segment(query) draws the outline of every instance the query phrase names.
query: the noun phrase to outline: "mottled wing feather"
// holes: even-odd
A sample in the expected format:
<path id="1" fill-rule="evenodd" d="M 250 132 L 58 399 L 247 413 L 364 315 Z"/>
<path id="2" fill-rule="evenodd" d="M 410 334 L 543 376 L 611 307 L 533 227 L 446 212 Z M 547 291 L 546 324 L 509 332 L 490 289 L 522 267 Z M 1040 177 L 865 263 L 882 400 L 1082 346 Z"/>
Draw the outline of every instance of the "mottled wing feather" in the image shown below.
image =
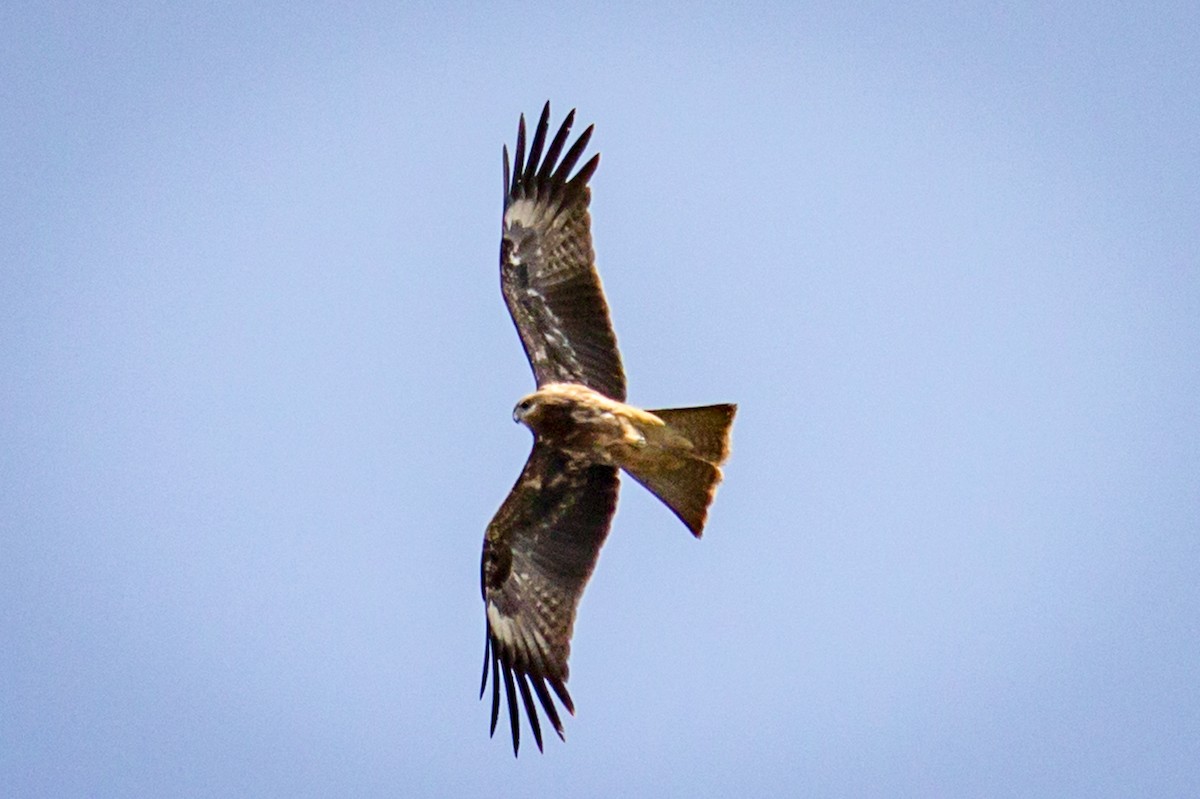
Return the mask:
<path id="1" fill-rule="evenodd" d="M 543 745 L 537 710 L 539 703 L 558 736 L 564 736 L 561 721 L 547 685 L 571 714 L 574 706 L 566 687 L 570 641 L 577 607 L 609 529 L 617 501 L 618 477 L 616 468 L 570 460 L 558 451 L 536 443 L 520 477 L 488 527 L 484 543 L 481 570 L 482 591 L 486 608 L 487 630 L 481 697 L 485 694 L 490 669 L 493 683 L 491 729 L 494 735 L 499 713 L 501 680 L 504 684 L 515 754 L 519 747 L 519 706 L 523 704 L 539 750 Z"/>
<path id="2" fill-rule="evenodd" d="M 524 116 L 520 120 L 513 167 L 510 173 L 507 148 L 504 152 L 505 195 L 500 263 L 502 292 L 539 386 L 552 382 L 578 382 L 614 399 L 625 400 L 625 378 L 605 296 L 594 262 L 588 207 L 590 200 L 588 181 L 599 163 L 596 154 L 570 177 L 590 138 L 592 127 L 586 129 L 558 163 L 575 115 L 570 112 L 543 155 L 549 120 L 549 105 L 545 105 L 527 154 Z"/>

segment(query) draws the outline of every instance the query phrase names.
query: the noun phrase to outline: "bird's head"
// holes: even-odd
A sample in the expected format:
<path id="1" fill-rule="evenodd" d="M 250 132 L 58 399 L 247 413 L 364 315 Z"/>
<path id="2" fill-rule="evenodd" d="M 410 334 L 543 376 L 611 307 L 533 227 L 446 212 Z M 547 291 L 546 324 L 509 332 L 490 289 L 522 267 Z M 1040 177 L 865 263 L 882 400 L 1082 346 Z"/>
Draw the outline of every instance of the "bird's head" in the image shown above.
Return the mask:
<path id="1" fill-rule="evenodd" d="M 534 393 L 523 397 L 515 406 L 513 410 L 513 422 L 524 423 L 532 429 L 535 425 L 541 409 L 538 394 Z"/>
<path id="2" fill-rule="evenodd" d="M 525 424 L 537 435 L 548 435 L 555 436 L 572 427 L 572 413 L 578 406 L 578 396 L 582 387 L 572 387 L 559 384 L 545 384 L 535 392 L 524 397 L 513 408 L 513 421 Z"/>

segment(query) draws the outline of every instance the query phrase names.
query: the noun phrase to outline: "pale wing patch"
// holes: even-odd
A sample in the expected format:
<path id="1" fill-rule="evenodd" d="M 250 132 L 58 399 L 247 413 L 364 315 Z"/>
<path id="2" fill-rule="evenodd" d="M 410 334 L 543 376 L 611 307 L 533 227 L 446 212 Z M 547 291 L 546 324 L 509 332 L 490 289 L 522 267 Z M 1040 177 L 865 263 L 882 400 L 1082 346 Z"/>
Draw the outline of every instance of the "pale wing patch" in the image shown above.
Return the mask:
<path id="1" fill-rule="evenodd" d="M 545 323 L 545 337 L 548 341 L 557 346 L 560 357 L 568 368 L 565 372 L 560 369 L 564 379 L 569 379 L 572 375 L 584 372 L 584 367 L 578 356 L 574 347 L 563 331 L 564 327 L 562 321 L 546 303 L 542 302 L 540 296 L 530 289 L 529 295 L 538 299 L 539 311 Z"/>
<path id="2" fill-rule="evenodd" d="M 520 198 L 512 201 L 503 214 L 503 222 L 506 229 L 511 228 L 514 224 L 529 228 L 536 228 L 545 223 L 558 209 L 546 203 L 527 198 Z"/>
<path id="3" fill-rule="evenodd" d="M 522 308 L 535 320 L 542 335 L 530 341 L 530 356 L 536 362 L 546 363 L 555 373 L 558 380 L 570 381 L 574 376 L 585 372 L 585 367 L 565 330 L 564 322 L 534 287 L 530 286 L 525 288 L 519 299 Z M 519 252 L 514 250 L 510 257 L 514 264 L 520 265 Z M 555 354 L 555 359 L 549 359 L 547 343 Z"/>
<path id="4" fill-rule="evenodd" d="M 494 636 L 498 641 L 502 641 L 511 649 L 515 641 L 519 640 L 519 633 L 516 622 L 513 618 L 503 614 L 494 603 L 489 602 L 486 609 L 488 621 L 492 629 Z"/>

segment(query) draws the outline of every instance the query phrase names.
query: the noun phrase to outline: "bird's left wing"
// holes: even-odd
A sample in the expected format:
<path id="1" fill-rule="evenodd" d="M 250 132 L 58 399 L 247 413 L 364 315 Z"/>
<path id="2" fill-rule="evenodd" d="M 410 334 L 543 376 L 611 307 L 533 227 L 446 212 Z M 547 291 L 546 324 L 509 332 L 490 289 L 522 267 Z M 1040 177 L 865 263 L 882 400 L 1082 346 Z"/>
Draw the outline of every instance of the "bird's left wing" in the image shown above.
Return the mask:
<path id="1" fill-rule="evenodd" d="M 513 165 L 510 172 L 507 147 L 503 150 L 505 191 L 500 266 L 502 292 L 539 386 L 553 382 L 580 383 L 618 401 L 625 401 L 625 377 L 605 297 L 595 265 L 590 226 L 588 181 L 598 165 L 598 155 L 593 156 L 574 175 L 570 175 L 588 142 L 593 128 L 588 127 L 558 161 L 570 133 L 575 111 L 570 112 L 542 155 L 548 132 L 549 106 L 547 102 L 526 153 L 525 120 L 521 116 Z"/>
<path id="2" fill-rule="evenodd" d="M 566 687 L 570 642 L 576 609 L 610 527 L 619 488 L 617 468 L 571 460 L 558 451 L 536 443 L 519 478 L 488 527 L 484 543 L 481 570 L 482 593 L 486 608 L 487 634 L 480 697 L 485 693 L 490 666 L 492 681 L 491 733 L 495 732 L 500 706 L 500 681 L 504 682 L 515 755 L 519 747 L 519 694 L 539 749 L 543 746 L 535 696 L 561 739 L 564 731 L 547 683 L 570 713 L 575 711 Z"/>

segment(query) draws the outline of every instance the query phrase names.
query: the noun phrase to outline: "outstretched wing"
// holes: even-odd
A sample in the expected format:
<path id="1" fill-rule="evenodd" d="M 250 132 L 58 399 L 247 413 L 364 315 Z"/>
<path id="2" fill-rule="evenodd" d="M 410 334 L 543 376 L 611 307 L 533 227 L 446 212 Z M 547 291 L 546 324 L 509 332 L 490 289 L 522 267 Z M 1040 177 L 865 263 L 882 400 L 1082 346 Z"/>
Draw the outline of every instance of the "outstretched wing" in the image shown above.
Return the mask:
<path id="1" fill-rule="evenodd" d="M 592 126 L 583 132 L 559 162 L 574 119 L 574 109 L 569 113 L 543 156 L 550 111 L 546 103 L 527 154 L 524 115 L 520 119 L 513 168 L 509 169 L 508 147 L 504 147 L 504 211 L 500 260 L 502 292 L 539 386 L 552 382 L 578 382 L 617 400 L 625 400 L 625 379 L 605 297 L 595 265 L 590 229 L 588 181 L 598 165 L 599 155 L 594 155 L 573 177 L 569 176 L 591 137 Z"/>
<path id="2" fill-rule="evenodd" d="M 536 443 L 519 478 L 488 527 L 484 543 L 481 570 L 482 592 L 486 608 L 487 634 L 480 697 L 486 689 L 490 664 L 492 679 L 491 734 L 495 732 L 500 706 L 500 681 L 504 682 L 515 755 L 519 747 L 519 693 L 538 747 L 542 750 L 542 736 L 534 694 L 559 737 L 563 737 L 562 723 L 546 685 L 554 691 L 563 707 L 573 714 L 573 704 L 566 687 L 571 636 L 577 605 L 594 567 L 615 511 L 618 489 L 617 468 L 571 460 L 558 451 Z"/>

